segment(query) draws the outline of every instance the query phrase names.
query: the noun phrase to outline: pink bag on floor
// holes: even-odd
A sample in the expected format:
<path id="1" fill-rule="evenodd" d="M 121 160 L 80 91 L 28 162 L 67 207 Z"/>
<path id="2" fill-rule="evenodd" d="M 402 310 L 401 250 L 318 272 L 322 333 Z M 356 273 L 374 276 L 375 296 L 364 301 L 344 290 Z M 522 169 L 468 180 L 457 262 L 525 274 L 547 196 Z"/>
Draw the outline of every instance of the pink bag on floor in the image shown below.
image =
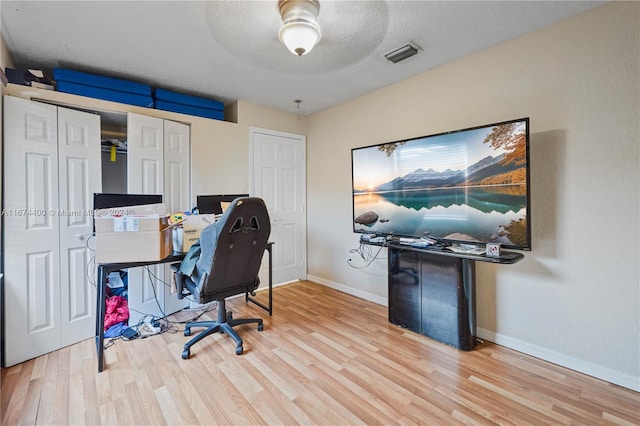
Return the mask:
<path id="1" fill-rule="evenodd" d="M 121 296 L 111 296 L 106 301 L 106 310 L 104 322 L 104 330 L 108 329 L 112 326 L 120 322 L 125 322 L 129 319 L 129 315 L 128 304 L 127 299 Z"/>

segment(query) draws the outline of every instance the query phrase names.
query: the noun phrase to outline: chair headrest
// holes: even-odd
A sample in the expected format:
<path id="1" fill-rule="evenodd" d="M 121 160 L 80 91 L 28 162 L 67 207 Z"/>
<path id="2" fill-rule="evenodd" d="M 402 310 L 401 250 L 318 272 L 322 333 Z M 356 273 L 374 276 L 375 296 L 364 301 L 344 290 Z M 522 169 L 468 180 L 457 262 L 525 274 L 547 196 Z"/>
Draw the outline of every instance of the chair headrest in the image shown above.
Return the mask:
<path id="1" fill-rule="evenodd" d="M 241 232 L 257 231 L 261 229 L 260 225 L 260 221 L 257 216 L 253 215 L 249 219 L 248 223 L 244 223 L 244 218 L 241 216 L 237 217 L 233 225 L 230 227 L 229 232 L 232 233 L 243 231 Z"/>

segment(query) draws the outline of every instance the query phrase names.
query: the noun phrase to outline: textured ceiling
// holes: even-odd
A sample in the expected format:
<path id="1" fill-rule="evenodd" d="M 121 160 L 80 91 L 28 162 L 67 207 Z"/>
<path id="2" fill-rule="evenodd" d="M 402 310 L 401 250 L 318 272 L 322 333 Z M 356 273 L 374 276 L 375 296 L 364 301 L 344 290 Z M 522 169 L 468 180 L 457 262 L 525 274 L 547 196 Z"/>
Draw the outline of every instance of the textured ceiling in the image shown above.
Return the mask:
<path id="1" fill-rule="evenodd" d="M 309 54 L 299 57 L 292 55 L 279 41 L 277 34 L 281 22 L 276 0 L 241 1 L 2 1 L 0 5 L 2 35 L 16 66 L 49 70 L 57 66 L 129 79 L 190 94 L 205 96 L 229 102 L 239 99 L 305 115 L 313 113 L 556 22 L 604 3 L 580 1 L 370 1 L 320 0 L 319 23 L 322 29 L 322 40 Z M 397 64 L 388 63 L 381 55 L 412 40 L 423 49 L 418 55 Z M 302 99 L 299 110 L 294 102 Z"/>

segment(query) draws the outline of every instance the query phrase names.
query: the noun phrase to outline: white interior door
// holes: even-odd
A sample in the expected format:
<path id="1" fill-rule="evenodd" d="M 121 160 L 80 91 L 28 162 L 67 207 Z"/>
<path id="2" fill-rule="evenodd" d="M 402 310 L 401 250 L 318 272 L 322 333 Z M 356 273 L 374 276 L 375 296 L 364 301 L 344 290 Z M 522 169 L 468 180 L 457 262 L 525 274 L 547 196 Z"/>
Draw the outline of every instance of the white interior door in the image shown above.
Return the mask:
<path id="1" fill-rule="evenodd" d="M 61 346 L 66 346 L 95 335 L 95 314 L 96 288 L 89 283 L 87 267 L 92 255 L 87 242 L 93 231 L 93 217 L 90 213 L 93 209 L 93 194 L 101 191 L 101 159 L 100 155 L 101 133 L 101 124 L 99 115 L 58 107 L 58 131 L 59 209 L 58 216 L 60 224 L 60 249 L 61 337 Z"/>
<path id="2" fill-rule="evenodd" d="M 164 134 L 164 125 L 162 119 L 129 113 L 127 123 L 127 192 L 131 194 L 164 194 L 164 148 L 163 144 Z M 160 291 L 158 286 L 163 284 L 159 281 L 164 281 L 164 270 L 159 264 L 146 268 L 133 268 L 128 270 L 128 304 L 130 313 L 129 326 L 136 325 L 141 318 L 146 314 L 157 316 L 163 316 L 161 311 L 164 301 L 164 291 Z"/>
<path id="3" fill-rule="evenodd" d="M 53 212 L 58 211 L 58 174 L 57 117 L 56 107 L 13 97 L 4 96 L 4 192 L 5 284 L 5 365 L 10 366 L 60 348 L 60 322 L 59 227 L 58 217 Z"/>
<path id="4" fill-rule="evenodd" d="M 169 212 L 189 211 L 191 209 L 190 202 L 191 198 L 190 191 L 190 127 L 182 123 L 164 120 L 164 200 Z M 178 299 L 173 285 L 164 285 L 165 315 L 182 309 L 188 305 L 188 299 Z M 171 282 L 172 273 L 169 265 L 164 265 L 164 271 L 165 281 Z"/>
<path id="5" fill-rule="evenodd" d="M 306 278 L 306 187 L 305 146 L 306 140 L 304 136 L 262 129 L 250 128 L 251 158 L 251 194 L 264 200 L 269 211 L 271 222 L 271 232 L 270 241 L 274 241 L 273 254 L 273 283 L 288 282 Z"/>

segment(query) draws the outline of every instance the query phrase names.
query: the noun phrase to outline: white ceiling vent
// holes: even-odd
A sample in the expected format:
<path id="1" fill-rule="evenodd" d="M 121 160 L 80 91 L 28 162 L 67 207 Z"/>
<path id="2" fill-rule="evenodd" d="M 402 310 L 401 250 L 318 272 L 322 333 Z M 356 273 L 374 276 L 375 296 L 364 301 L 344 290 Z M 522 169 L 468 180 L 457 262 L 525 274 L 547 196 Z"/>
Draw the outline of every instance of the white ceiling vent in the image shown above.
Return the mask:
<path id="1" fill-rule="evenodd" d="M 393 63 L 397 63 L 410 57 L 415 55 L 421 50 L 422 50 L 419 46 L 412 42 L 409 42 L 404 45 L 398 48 L 396 48 L 388 52 L 383 55 L 387 60 Z"/>

